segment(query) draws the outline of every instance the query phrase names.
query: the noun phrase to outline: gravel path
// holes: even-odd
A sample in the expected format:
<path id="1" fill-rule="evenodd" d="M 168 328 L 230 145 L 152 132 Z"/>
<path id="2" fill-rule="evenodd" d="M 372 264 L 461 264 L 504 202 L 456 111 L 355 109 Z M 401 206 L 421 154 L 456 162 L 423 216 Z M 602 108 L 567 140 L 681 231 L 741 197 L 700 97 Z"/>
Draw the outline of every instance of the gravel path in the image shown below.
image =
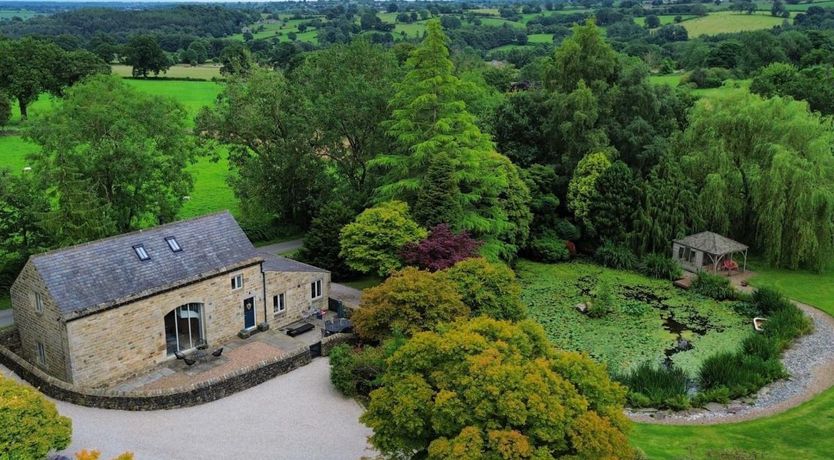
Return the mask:
<path id="1" fill-rule="evenodd" d="M 273 244 L 260 247 L 257 249 L 268 252 L 272 254 L 279 255 L 291 252 L 300 249 L 303 245 L 303 239 L 294 239 L 296 240 L 291 240 Z"/>
<path id="2" fill-rule="evenodd" d="M 0 328 L 6 327 L 12 325 L 14 322 L 13 315 L 13 311 L 10 307 L 10 309 L 0 310 Z"/>
<path id="3" fill-rule="evenodd" d="M 797 339 L 791 347 L 783 353 L 782 361 L 791 378 L 773 383 L 761 389 L 752 403 L 732 402 L 727 406 L 716 404 L 709 404 L 707 408 L 677 413 L 665 411 L 656 412 L 641 410 L 627 411 L 627 415 L 634 421 L 664 424 L 710 424 L 735 422 L 770 416 L 796 406 L 810 399 L 834 385 L 834 318 L 815 308 L 801 303 L 796 303 L 813 321 L 814 331 L 810 334 Z"/>
<path id="4" fill-rule="evenodd" d="M 353 459 L 376 455 L 368 446 L 366 439 L 372 433 L 357 420 L 362 411 L 359 404 L 338 394 L 329 381 L 328 359 L 320 358 L 305 366 L 249 389 L 216 401 L 193 407 L 163 411 L 132 412 L 89 408 L 56 401 L 59 412 L 71 418 L 73 426 L 72 443 L 64 454 L 70 456 L 83 448 L 100 450 L 103 458 L 109 459 L 124 451 L 133 451 L 137 460 L 241 459 L 265 460 L 286 459 L 332 460 Z M 0 366 L 0 374 L 17 378 L 7 368 Z"/>

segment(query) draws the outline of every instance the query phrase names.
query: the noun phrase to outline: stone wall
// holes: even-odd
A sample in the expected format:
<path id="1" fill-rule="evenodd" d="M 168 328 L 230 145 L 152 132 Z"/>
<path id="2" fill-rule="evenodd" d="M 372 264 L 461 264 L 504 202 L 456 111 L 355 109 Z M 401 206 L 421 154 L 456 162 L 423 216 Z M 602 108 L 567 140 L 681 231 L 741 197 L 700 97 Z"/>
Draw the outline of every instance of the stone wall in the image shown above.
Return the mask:
<path id="1" fill-rule="evenodd" d="M 173 357 L 167 355 L 164 319 L 167 314 L 179 306 L 190 303 L 202 303 L 204 336 L 209 346 L 214 347 L 233 337 L 244 327 L 243 308 L 244 299 L 254 296 L 256 324 L 263 321 L 263 282 L 259 265 L 252 265 L 111 309 L 67 322 L 67 333 L 73 380 L 75 384 L 82 387 L 95 388 L 136 375 Z M 243 288 L 232 290 L 231 279 L 240 273 L 244 276 Z"/>
<path id="2" fill-rule="evenodd" d="M 267 321 L 272 329 L 279 329 L 302 319 L 302 312 L 312 306 L 319 309 L 327 309 L 327 302 L 330 290 L 330 274 L 326 272 L 274 272 L 268 271 L 264 274 L 266 282 Z M 281 313 L 275 313 L 273 300 L 275 295 L 285 293 L 285 311 Z M 322 280 L 322 297 L 312 300 L 310 284 L 320 279 Z"/>
<path id="3" fill-rule="evenodd" d="M 0 346 L 0 362 L 46 395 L 53 398 L 79 405 L 98 408 L 136 411 L 168 409 L 192 406 L 216 400 L 254 386 L 312 362 L 309 348 L 301 349 L 292 354 L 269 361 L 264 361 L 253 367 L 240 369 L 216 379 L 186 388 L 145 392 L 123 392 L 83 389 L 48 375 L 42 370 L 14 353 L 5 347 Z M 0 343 L 8 342 L 0 336 Z"/>
<path id="4" fill-rule="evenodd" d="M 11 289 L 11 299 L 15 322 L 19 328 L 22 356 L 30 362 L 39 366 L 47 373 L 70 382 L 71 377 L 65 324 L 62 320 L 57 306 L 33 264 L 29 262 L 24 267 Z M 46 360 L 45 365 L 41 365 L 37 358 L 37 342 L 43 343 Z M 38 313 L 35 307 L 35 292 L 41 295 L 44 312 Z"/>

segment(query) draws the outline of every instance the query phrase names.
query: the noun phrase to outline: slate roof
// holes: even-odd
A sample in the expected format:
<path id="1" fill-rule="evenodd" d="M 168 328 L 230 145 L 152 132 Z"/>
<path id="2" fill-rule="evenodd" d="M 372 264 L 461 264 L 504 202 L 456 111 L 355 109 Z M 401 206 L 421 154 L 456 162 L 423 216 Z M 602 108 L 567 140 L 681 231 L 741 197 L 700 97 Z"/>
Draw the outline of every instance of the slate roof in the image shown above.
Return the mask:
<path id="1" fill-rule="evenodd" d="M 260 251 L 259 254 L 264 258 L 263 271 L 268 272 L 314 272 L 327 273 L 328 271 L 320 268 L 264 251 Z"/>
<path id="2" fill-rule="evenodd" d="M 233 217 L 227 211 L 192 219 L 168 224 L 53 251 L 31 257 L 30 261 L 36 268 L 65 319 L 70 319 L 83 316 L 243 266 L 261 262 L 263 258 L 253 246 Z M 142 244 L 151 259 L 142 262 L 132 247 Z M 174 237 L 182 250 L 174 253 L 169 247 L 165 237 Z"/>
<path id="3" fill-rule="evenodd" d="M 708 253 L 716 255 L 722 255 L 747 250 L 748 246 L 712 232 L 705 231 L 675 241 L 675 242 L 688 247 Z"/>

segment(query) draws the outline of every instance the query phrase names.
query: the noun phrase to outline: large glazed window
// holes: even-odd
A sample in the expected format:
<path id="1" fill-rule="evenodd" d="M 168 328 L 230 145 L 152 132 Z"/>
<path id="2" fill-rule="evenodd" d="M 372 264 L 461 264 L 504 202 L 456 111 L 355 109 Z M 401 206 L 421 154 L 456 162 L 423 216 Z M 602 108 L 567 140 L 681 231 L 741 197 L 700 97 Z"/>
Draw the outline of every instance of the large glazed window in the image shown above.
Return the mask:
<path id="1" fill-rule="evenodd" d="M 191 303 L 181 306 L 171 311 L 165 316 L 164 321 L 167 354 L 172 355 L 177 351 L 182 351 L 194 348 L 201 344 L 204 340 L 203 309 L 203 305 L 199 303 Z"/>

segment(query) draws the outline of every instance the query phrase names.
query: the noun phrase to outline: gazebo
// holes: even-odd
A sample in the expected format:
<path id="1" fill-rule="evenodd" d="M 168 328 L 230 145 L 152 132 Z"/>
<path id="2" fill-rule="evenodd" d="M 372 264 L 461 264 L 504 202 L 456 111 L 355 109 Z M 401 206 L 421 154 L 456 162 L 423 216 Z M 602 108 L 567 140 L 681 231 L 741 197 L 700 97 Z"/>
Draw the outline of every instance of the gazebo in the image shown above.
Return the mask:
<path id="1" fill-rule="evenodd" d="M 687 271 L 696 272 L 703 270 L 705 266 L 711 266 L 712 270 L 717 272 L 723 261 L 732 260 L 733 254 L 742 253 L 744 258 L 743 271 L 746 271 L 746 266 L 748 246 L 712 232 L 706 231 L 673 241 L 672 258 L 680 262 L 682 267 Z"/>

